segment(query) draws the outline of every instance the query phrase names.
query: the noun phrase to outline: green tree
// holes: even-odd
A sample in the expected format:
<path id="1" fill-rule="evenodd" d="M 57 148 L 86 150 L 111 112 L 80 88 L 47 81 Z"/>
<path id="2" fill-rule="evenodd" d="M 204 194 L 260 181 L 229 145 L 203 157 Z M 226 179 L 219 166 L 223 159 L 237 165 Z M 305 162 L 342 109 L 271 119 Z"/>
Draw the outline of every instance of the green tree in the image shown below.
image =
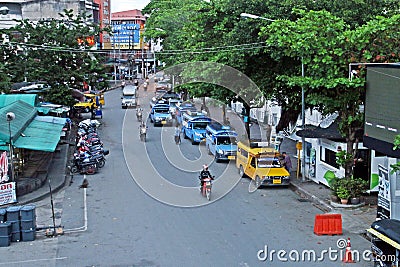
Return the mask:
<path id="1" fill-rule="evenodd" d="M 102 66 L 102 61 L 101 57 L 87 51 L 93 44 L 89 42 L 91 37 L 95 37 L 99 35 L 100 30 L 98 25 L 88 22 L 88 16 L 84 14 L 74 15 L 72 10 L 64 10 L 59 19 L 41 20 L 35 22 L 27 20 L 20 20 L 16 26 L 6 31 L 9 38 L 7 49 L 4 53 L 6 54 L 7 70 L 8 74 L 11 78 L 11 82 L 20 82 L 23 78 L 28 81 L 42 81 L 47 83 L 51 88 L 45 96 L 45 100 L 60 104 L 71 106 L 75 103 L 71 93 L 71 89 L 78 87 L 86 80 L 90 82 L 99 90 L 104 89 L 107 85 L 100 79 L 105 71 Z"/>
<path id="2" fill-rule="evenodd" d="M 326 11 L 300 11 L 301 17 L 295 21 L 284 20 L 275 22 L 263 29 L 262 34 L 267 37 L 267 41 L 272 57 L 279 61 L 284 56 L 299 59 L 305 66 L 305 78 L 295 74 L 278 76 L 278 79 L 293 87 L 303 87 L 306 92 L 306 100 L 308 105 L 315 108 L 324 114 L 338 112 L 340 120 L 340 130 L 347 143 L 347 153 L 355 156 L 358 140 L 357 132 L 363 127 L 363 114 L 359 107 L 364 103 L 365 81 L 362 70 L 364 65 L 360 64 L 360 78 L 349 80 L 349 63 L 356 62 L 371 62 L 398 61 L 400 51 L 396 40 L 400 37 L 397 28 L 400 21 L 399 14 L 389 18 L 380 17 L 354 30 L 341 19 Z M 346 177 L 350 177 L 352 173 L 352 162 L 348 161 L 345 167 Z"/>

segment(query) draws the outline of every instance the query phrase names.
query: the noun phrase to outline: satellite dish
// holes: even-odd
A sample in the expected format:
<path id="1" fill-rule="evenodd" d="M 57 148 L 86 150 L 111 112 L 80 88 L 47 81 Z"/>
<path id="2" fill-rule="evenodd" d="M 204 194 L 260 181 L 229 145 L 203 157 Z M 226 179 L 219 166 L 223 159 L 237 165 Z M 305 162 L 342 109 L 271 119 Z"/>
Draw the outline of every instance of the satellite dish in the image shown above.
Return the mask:
<path id="1" fill-rule="evenodd" d="M 334 113 L 330 115 L 329 115 L 323 119 L 322 120 L 319 125 L 319 127 L 324 129 L 329 127 L 337 118 L 338 117 L 338 113 Z"/>

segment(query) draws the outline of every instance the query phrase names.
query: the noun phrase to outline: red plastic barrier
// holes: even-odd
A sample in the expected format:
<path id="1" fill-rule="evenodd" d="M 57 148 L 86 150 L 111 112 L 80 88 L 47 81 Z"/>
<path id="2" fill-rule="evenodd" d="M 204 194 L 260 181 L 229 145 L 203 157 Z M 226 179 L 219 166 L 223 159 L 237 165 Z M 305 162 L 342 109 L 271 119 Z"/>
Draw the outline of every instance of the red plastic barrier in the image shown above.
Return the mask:
<path id="1" fill-rule="evenodd" d="M 341 214 L 317 214 L 315 217 L 314 229 L 314 233 L 317 235 L 342 235 L 342 219 Z"/>

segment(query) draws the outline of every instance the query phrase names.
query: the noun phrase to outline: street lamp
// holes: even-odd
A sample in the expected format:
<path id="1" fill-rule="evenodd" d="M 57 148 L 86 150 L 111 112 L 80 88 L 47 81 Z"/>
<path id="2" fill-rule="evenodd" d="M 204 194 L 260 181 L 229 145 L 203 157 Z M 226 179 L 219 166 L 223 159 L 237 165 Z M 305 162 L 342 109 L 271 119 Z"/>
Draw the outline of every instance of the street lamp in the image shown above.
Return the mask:
<path id="1" fill-rule="evenodd" d="M 11 125 L 11 121 L 15 119 L 15 114 L 12 112 L 8 112 L 6 115 L 7 123 L 8 121 L 9 131 L 9 146 L 10 164 L 10 174 L 11 182 L 15 181 L 14 180 L 14 173 L 13 156 L 13 149 L 12 140 Z"/>
<path id="2" fill-rule="evenodd" d="M 252 14 L 246 13 L 241 13 L 240 16 L 242 17 L 254 19 L 261 19 L 271 21 L 276 21 L 276 20 L 263 17 Z"/>
<path id="3" fill-rule="evenodd" d="M 302 87 L 301 90 L 301 115 L 302 123 L 301 127 L 303 131 L 305 128 L 305 94 L 304 87 Z M 302 174 L 302 182 L 305 182 L 305 162 L 306 156 L 305 158 L 306 153 L 305 138 L 303 134 L 302 139 L 302 158 L 301 162 Z M 254 19 L 261 19 L 271 21 L 278 21 L 276 20 L 267 18 L 252 14 L 246 13 L 241 13 L 240 16 L 242 17 Z M 305 75 L 304 67 L 303 58 L 301 58 L 301 67 L 302 77 L 306 76 Z"/>

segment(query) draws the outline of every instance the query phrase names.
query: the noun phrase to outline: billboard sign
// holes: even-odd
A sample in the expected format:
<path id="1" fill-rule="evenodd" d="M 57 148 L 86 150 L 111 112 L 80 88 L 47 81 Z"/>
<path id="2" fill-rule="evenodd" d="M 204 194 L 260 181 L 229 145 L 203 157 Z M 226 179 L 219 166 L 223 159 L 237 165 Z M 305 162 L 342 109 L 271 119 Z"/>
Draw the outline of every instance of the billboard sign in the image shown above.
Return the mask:
<path id="1" fill-rule="evenodd" d="M 137 49 L 141 49 L 140 44 L 140 25 L 138 24 L 119 24 L 117 25 L 112 25 L 112 28 L 113 34 L 111 37 L 111 45 L 112 45 L 114 49 L 122 49 L 128 50 Z"/>

